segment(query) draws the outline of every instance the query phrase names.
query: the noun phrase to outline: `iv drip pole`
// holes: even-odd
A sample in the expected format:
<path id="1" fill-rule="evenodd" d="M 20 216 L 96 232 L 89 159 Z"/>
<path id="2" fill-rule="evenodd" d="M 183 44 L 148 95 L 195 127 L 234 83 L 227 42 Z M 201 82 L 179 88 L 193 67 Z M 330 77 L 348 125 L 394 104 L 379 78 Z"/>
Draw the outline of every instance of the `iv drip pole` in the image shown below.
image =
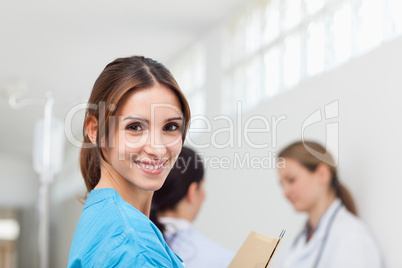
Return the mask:
<path id="1" fill-rule="evenodd" d="M 44 108 L 43 141 L 42 170 L 40 174 L 40 182 L 38 202 L 39 210 L 39 225 L 38 240 L 40 263 L 40 268 L 48 268 L 49 266 L 49 210 L 50 190 L 49 192 L 50 185 L 53 179 L 53 174 L 51 170 L 51 156 L 52 126 L 51 126 L 54 101 L 53 97 L 51 96 L 51 92 L 47 92 L 45 97 Z M 23 95 L 17 91 L 9 97 L 9 105 L 16 110 L 21 109 L 27 106 L 43 105 L 43 99 L 20 99 Z"/>
<path id="2" fill-rule="evenodd" d="M 47 93 L 45 102 L 44 111 L 44 121 L 43 154 L 43 167 L 42 172 L 40 177 L 39 200 L 39 240 L 40 268 L 49 268 L 49 208 L 50 193 L 49 191 L 50 185 L 53 179 L 53 175 L 51 171 L 50 159 L 51 147 L 51 130 L 52 115 L 54 100 L 49 93 Z"/>

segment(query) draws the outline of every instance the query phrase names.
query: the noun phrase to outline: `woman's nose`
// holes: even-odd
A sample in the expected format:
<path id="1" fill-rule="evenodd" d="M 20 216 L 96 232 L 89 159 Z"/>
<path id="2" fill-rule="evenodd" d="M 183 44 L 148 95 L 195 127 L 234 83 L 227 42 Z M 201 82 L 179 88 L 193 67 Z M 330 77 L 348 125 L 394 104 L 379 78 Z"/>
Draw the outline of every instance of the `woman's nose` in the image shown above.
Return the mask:
<path id="1" fill-rule="evenodd" d="M 290 188 L 285 186 L 283 188 L 283 193 L 286 198 L 289 198 L 290 192 Z"/>
<path id="2" fill-rule="evenodd" d="M 163 157 L 166 153 L 167 151 L 166 147 L 160 134 L 154 134 L 150 133 L 152 134 L 148 137 L 148 140 L 144 147 L 145 152 L 150 155 L 157 158 Z"/>

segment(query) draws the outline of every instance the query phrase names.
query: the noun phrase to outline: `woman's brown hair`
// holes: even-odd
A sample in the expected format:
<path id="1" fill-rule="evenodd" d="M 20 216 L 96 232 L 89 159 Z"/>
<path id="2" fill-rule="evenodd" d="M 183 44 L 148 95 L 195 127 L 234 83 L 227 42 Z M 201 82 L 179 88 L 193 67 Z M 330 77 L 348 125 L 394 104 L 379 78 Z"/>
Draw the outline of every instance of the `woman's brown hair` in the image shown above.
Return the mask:
<path id="1" fill-rule="evenodd" d="M 91 93 L 86 111 L 83 129 L 83 134 L 84 138 L 80 156 L 80 167 L 88 193 L 98 184 L 101 175 L 100 169 L 102 161 L 108 162 L 107 156 L 104 154 L 104 150 L 99 145 L 102 139 L 107 140 L 109 132 L 109 123 L 110 117 L 114 115 L 119 105 L 124 101 L 124 97 L 128 94 L 137 89 L 148 88 L 158 84 L 166 87 L 172 90 L 176 95 L 180 101 L 184 121 L 182 135 L 182 141 L 184 142 L 189 122 L 191 115 L 188 103 L 178 84 L 168 69 L 160 63 L 152 59 L 139 56 L 134 56 L 125 58 L 119 58 L 108 64 L 96 80 Z M 87 121 L 95 117 L 98 123 L 96 146 L 92 144 L 86 132 Z"/>
<path id="2" fill-rule="evenodd" d="M 316 142 L 308 141 L 303 142 L 299 141 L 292 144 L 283 149 L 277 157 L 286 159 L 287 158 L 292 159 L 296 161 L 307 169 L 311 172 L 314 172 L 320 164 L 324 164 L 328 166 L 330 170 L 331 176 L 331 187 L 334 191 L 337 197 L 340 198 L 342 202 L 349 211 L 355 215 L 357 215 L 357 210 L 352 196 L 346 187 L 341 184 L 338 178 L 337 170 L 332 156 L 328 153 L 327 153 L 325 148 Z M 323 155 L 323 159 L 319 159 L 308 151 L 305 147 L 308 147 L 317 152 Z"/>

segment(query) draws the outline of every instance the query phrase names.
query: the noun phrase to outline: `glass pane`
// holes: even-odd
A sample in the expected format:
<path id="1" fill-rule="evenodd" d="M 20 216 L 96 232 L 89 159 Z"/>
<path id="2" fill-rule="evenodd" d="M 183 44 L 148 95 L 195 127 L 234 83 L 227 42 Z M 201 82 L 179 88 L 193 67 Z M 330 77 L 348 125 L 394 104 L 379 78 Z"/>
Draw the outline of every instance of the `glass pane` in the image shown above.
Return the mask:
<path id="1" fill-rule="evenodd" d="M 285 39 L 284 47 L 283 64 L 283 74 L 284 84 L 287 88 L 292 86 L 298 83 L 300 79 L 300 38 L 298 34 L 293 35 L 289 36 Z"/>
<path id="2" fill-rule="evenodd" d="M 223 36 L 222 47 L 222 66 L 225 68 L 229 68 L 232 63 L 233 63 L 234 48 L 234 33 L 228 29 L 227 28 L 224 32 Z"/>
<path id="3" fill-rule="evenodd" d="M 358 54 L 365 52 L 377 45 L 382 41 L 383 29 L 383 2 L 380 0 L 364 0 L 359 3 L 356 7 L 356 31 L 355 38 L 356 49 Z"/>
<path id="4" fill-rule="evenodd" d="M 246 23 L 244 17 L 239 20 L 239 21 L 236 26 L 236 29 L 234 35 L 234 41 L 233 45 L 234 49 L 233 60 L 232 62 L 235 62 L 242 58 L 245 53 L 245 39 Z"/>
<path id="5" fill-rule="evenodd" d="M 307 30 L 306 46 L 307 48 L 307 75 L 312 76 L 323 71 L 324 66 L 325 46 L 325 26 L 323 22 L 316 22 L 310 24 Z"/>
<path id="6" fill-rule="evenodd" d="M 265 10 L 264 23 L 264 42 L 267 43 L 273 40 L 278 36 L 280 27 L 280 4 L 279 0 L 272 0 L 274 1 L 269 1 L 269 2 L 266 6 Z"/>
<path id="7" fill-rule="evenodd" d="M 206 69 L 205 54 L 205 47 L 201 45 L 196 45 L 190 50 L 178 59 L 171 69 L 180 87 L 186 96 L 193 96 L 195 91 L 204 91 L 203 89 L 205 82 Z"/>
<path id="8" fill-rule="evenodd" d="M 260 62 L 260 57 L 255 57 L 246 67 L 246 82 L 243 94 L 244 98 L 246 102 L 245 108 L 249 108 L 257 103 L 261 98 L 261 84 L 262 76 L 261 78 L 262 73 L 261 70 L 262 70 Z"/>
<path id="9" fill-rule="evenodd" d="M 345 5 L 335 12 L 332 19 L 330 27 L 330 46 L 330 58 L 331 65 L 338 65 L 351 58 L 352 42 L 352 25 L 351 8 L 349 4 L 345 4 Z"/>
<path id="10" fill-rule="evenodd" d="M 195 94 L 191 96 L 189 102 L 191 109 L 191 114 L 194 115 L 205 115 L 205 104 L 206 106 L 204 90 L 198 90 Z"/>
<path id="11" fill-rule="evenodd" d="M 247 54 L 251 53 L 260 48 L 261 44 L 261 14 L 260 9 L 256 8 L 251 12 L 247 15 L 245 33 L 245 38 L 246 52 Z"/>
<path id="12" fill-rule="evenodd" d="M 319 10 L 324 6 L 324 0 L 305 0 L 306 13 L 310 14 L 314 13 Z"/>
<path id="13" fill-rule="evenodd" d="M 246 78 L 244 69 L 243 67 L 239 67 L 234 71 L 233 84 L 233 89 L 234 103 L 236 103 L 238 101 L 244 101 L 243 94 L 245 90 L 245 82 Z"/>
<path id="14" fill-rule="evenodd" d="M 264 85 L 265 91 L 265 95 L 269 97 L 272 96 L 276 95 L 279 91 L 280 85 L 280 73 L 279 52 L 279 48 L 275 47 L 271 49 L 264 55 L 265 77 L 265 81 Z"/>
<path id="15" fill-rule="evenodd" d="M 185 68 L 183 64 L 181 67 L 181 75 L 180 73 L 181 85 L 182 89 L 185 94 L 190 94 L 191 92 L 191 77 L 192 79 L 191 69 L 189 68 Z"/>
<path id="16" fill-rule="evenodd" d="M 222 85 L 221 104 L 221 109 L 222 113 L 228 114 L 232 112 L 234 108 L 234 88 L 233 77 L 232 75 L 228 75 L 224 77 Z"/>
<path id="17" fill-rule="evenodd" d="M 286 30 L 290 29 L 297 25 L 300 21 L 301 17 L 301 0 L 282 0 L 282 4 L 283 24 L 283 29 Z"/>
<path id="18" fill-rule="evenodd" d="M 197 48 L 194 53 L 192 62 L 190 64 L 194 65 L 193 66 L 193 81 L 191 86 L 194 88 L 200 88 L 204 86 L 205 80 L 206 63 L 205 62 L 205 54 L 204 52 L 201 48 Z M 191 67 L 191 65 L 190 65 L 186 67 Z"/>
<path id="19" fill-rule="evenodd" d="M 194 120 L 194 118 L 200 118 L 197 116 L 205 116 L 206 100 L 204 90 L 199 90 L 193 95 L 189 97 L 188 98 L 189 104 L 191 108 L 191 115 L 193 119 L 191 122 L 189 131 L 193 133 L 198 133 L 199 129 L 203 129 L 207 127 L 205 121 L 201 120 Z"/>
<path id="20" fill-rule="evenodd" d="M 386 15 L 387 13 L 385 24 L 385 33 L 388 38 L 397 36 L 401 34 L 402 34 L 402 1 L 400 0 L 389 0 L 387 1 L 386 10 Z"/>

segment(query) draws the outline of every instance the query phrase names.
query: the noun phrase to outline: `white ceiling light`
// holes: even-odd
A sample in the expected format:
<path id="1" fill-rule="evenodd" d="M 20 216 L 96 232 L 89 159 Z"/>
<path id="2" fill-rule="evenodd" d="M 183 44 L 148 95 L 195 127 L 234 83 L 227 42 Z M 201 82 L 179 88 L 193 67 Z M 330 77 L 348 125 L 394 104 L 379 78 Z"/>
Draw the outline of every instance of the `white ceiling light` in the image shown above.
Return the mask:
<path id="1" fill-rule="evenodd" d="M 5 240 L 12 241 L 16 240 L 19 236 L 20 230 L 20 226 L 17 220 L 13 219 L 0 219 L 0 240 Z"/>

